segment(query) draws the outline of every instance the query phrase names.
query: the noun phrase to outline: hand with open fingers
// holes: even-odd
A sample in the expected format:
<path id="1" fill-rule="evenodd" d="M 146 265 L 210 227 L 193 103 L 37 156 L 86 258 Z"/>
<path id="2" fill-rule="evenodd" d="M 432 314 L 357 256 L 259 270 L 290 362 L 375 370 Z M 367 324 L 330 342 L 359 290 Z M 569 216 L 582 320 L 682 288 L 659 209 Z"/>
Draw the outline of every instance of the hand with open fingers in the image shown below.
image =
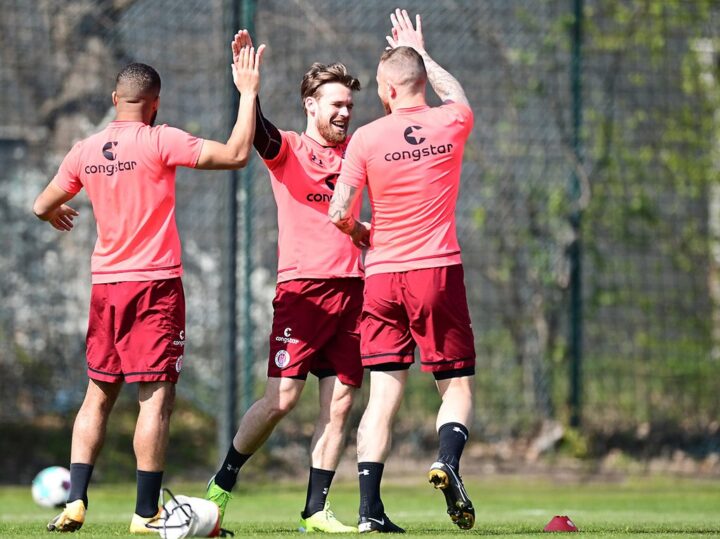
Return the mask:
<path id="1" fill-rule="evenodd" d="M 52 217 L 48 221 L 55 229 L 62 231 L 71 231 L 74 225 L 73 222 L 74 217 L 78 216 L 79 214 L 76 210 L 64 204 L 57 208 Z"/>
<path id="2" fill-rule="evenodd" d="M 416 15 L 414 28 L 407 10 L 397 8 L 390 16 L 392 25 L 391 36 L 386 36 L 387 41 L 391 49 L 401 46 L 407 46 L 412 48 L 419 52 L 425 52 L 422 30 L 421 18 L 419 14 Z"/>
<path id="3" fill-rule="evenodd" d="M 236 87 L 241 94 L 246 93 L 256 93 L 259 91 L 260 79 L 259 69 L 262 62 L 262 58 L 265 48 L 264 44 L 260 45 L 256 51 L 254 47 L 246 45 L 239 46 L 237 57 L 234 60 L 232 66 L 233 80 Z M 234 43 L 238 43 L 237 39 Z"/>
<path id="4" fill-rule="evenodd" d="M 243 47 L 248 47 L 252 48 L 253 46 L 252 40 L 248 30 L 244 29 L 240 29 L 235 35 L 231 44 L 232 53 L 233 59 L 233 63 L 235 63 L 239 56 L 240 49 Z"/>

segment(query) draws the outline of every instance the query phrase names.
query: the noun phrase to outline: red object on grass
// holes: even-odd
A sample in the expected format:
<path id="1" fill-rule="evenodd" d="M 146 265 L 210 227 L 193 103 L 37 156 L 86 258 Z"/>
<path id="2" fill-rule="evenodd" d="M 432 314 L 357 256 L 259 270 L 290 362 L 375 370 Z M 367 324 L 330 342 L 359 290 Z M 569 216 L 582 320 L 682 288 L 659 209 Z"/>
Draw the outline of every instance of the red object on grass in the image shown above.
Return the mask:
<path id="1" fill-rule="evenodd" d="M 568 516 L 554 516 L 549 523 L 545 526 L 544 531 L 547 532 L 576 532 L 580 531 Z"/>

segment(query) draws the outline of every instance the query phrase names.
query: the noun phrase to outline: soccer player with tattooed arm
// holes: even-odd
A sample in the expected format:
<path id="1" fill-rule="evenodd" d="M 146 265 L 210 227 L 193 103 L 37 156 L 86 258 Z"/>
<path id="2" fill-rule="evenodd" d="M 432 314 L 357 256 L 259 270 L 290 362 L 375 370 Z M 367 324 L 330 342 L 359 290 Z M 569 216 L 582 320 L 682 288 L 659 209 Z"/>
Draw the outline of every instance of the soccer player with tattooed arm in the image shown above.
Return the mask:
<path id="1" fill-rule="evenodd" d="M 358 429 L 358 468 L 360 491 L 359 532 L 401 533 L 405 531 L 388 519 L 379 491 L 385 462 L 390 449 L 392 424 L 400 404 L 416 346 L 420 348 L 421 370 L 433 374 L 442 401 L 436 420 L 440 452 L 428 472 L 429 481 L 443 492 L 450 517 L 462 530 L 474 527 L 475 512 L 460 477 L 460 459 L 472 423 L 475 362 L 474 341 L 466 298 L 460 248 L 456 236 L 455 210 L 459 187 L 464 146 L 473 126 L 473 114 L 460 83 L 428 55 L 424 47 L 420 15 L 416 16 L 415 28 L 406 11 L 397 10 L 391 15 L 392 31 L 377 70 L 378 95 L 388 115 L 358 129 L 348 147 L 346 159 L 330 205 L 329 218 L 342 231 L 353 236 L 364 234 L 365 226 L 356 220 L 354 210 L 362 190 L 367 183 L 372 212 L 369 249 L 365 260 L 366 278 L 361 324 L 361 356 L 364 367 L 370 370 L 370 396 Z M 428 80 L 443 105 L 429 108 L 424 95 Z"/>
<path id="2" fill-rule="evenodd" d="M 327 213 L 332 192 L 343 163 L 353 105 L 353 92 L 360 89 L 360 84 L 340 62 L 326 65 L 315 62 L 305 74 L 300 85 L 301 102 L 306 119 L 305 132 L 281 131 L 265 117 L 257 101 L 254 146 L 267 167 L 277 208 L 278 228 L 278 267 L 265 392 L 245 413 L 221 466 L 208 485 L 206 497 L 218 505 L 224 515 L 242 467 L 270 436 L 276 426 L 296 405 L 306 384 L 308 373 L 319 379 L 319 410 L 310 448 L 310 468 L 305 507 L 301 513 L 299 529 L 306 532 L 346 533 L 358 531 L 355 527 L 342 524 L 330 509 L 327 498 L 344 445 L 344 430 L 356 390 L 362 384 L 363 372 L 360 360 L 359 325 L 363 288 L 359 246 L 366 244 L 367 235 L 357 234 L 353 241 L 327 221 Z"/>
<path id="3" fill-rule="evenodd" d="M 137 498 L 129 532 L 134 534 L 157 533 L 152 527 L 160 515 L 159 500 L 176 385 L 185 357 L 185 303 L 182 282 L 181 246 L 175 219 L 175 179 L 177 166 L 201 169 L 232 169 L 244 167 L 250 156 L 255 126 L 255 100 L 259 87 L 259 71 L 264 45 L 255 50 L 244 44 L 244 30 L 234 36 L 233 45 L 238 51 L 232 65 L 233 82 L 241 95 L 236 122 L 226 143 L 202 139 L 167 125 L 154 126 L 160 100 L 161 79 L 156 70 L 147 64 L 133 63 L 120 70 L 112 96 L 116 117 L 105 129 L 75 144 L 62 162 L 55 177 L 34 202 L 33 213 L 60 231 L 70 231 L 78 212 L 66 204 L 84 187 L 91 203 L 97 226 L 97 240 L 91 262 L 92 285 L 86 346 L 88 387 L 72 431 L 70 494 L 65 509 L 46 526 L 49 531 L 74 532 L 84 525 L 88 503 L 88 485 L 105 437 L 108 418 L 125 381 L 137 383 L 139 409 L 133 442 L 137 466 Z"/>

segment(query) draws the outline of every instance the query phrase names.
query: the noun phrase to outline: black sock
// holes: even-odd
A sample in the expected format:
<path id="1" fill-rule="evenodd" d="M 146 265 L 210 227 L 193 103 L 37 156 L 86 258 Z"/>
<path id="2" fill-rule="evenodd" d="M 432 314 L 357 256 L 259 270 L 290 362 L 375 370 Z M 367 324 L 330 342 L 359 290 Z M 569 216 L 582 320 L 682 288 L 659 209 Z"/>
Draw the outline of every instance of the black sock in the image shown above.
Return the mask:
<path id="1" fill-rule="evenodd" d="M 229 492 L 233 489 L 237 481 L 237 477 L 240 469 L 244 464 L 252 455 L 248 455 L 239 453 L 232 443 L 229 449 L 222 465 L 216 474 L 214 479 L 216 484 L 221 488 Z"/>
<path id="2" fill-rule="evenodd" d="M 468 430 L 463 424 L 452 422 L 441 425 L 438 431 L 439 439 L 439 451 L 437 460 L 447 464 L 454 468 L 459 475 L 459 469 L 460 459 L 469 434 Z"/>
<path id="3" fill-rule="evenodd" d="M 305 507 L 302 513 L 302 518 L 306 518 L 323 509 L 326 501 L 329 489 L 335 474 L 335 471 L 319 469 L 311 467 L 310 472 L 306 498 L 306 502 Z"/>
<path id="4" fill-rule="evenodd" d="M 155 472 L 136 470 L 137 482 L 137 493 L 135 513 L 141 517 L 146 518 L 155 516 L 158 512 L 158 506 L 163 474 L 162 471 Z"/>
<path id="5" fill-rule="evenodd" d="M 87 509 L 88 506 L 88 498 L 87 493 L 88 487 L 94 467 L 93 465 L 80 463 L 71 463 L 70 466 L 71 484 L 67 502 L 72 502 L 81 499 Z"/>
<path id="6" fill-rule="evenodd" d="M 380 485 L 385 464 L 376 462 L 358 462 L 358 471 L 360 494 L 360 502 L 359 515 L 364 516 L 381 517 L 384 513 L 384 507 L 380 495 Z"/>

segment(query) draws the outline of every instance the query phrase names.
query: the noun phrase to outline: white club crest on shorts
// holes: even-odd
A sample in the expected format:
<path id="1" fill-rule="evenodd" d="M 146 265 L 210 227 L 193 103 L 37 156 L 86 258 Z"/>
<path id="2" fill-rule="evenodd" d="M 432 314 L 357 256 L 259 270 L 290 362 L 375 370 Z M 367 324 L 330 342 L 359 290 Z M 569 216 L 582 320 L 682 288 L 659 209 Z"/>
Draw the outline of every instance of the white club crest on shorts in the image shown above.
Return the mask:
<path id="1" fill-rule="evenodd" d="M 279 350 L 275 355 L 274 361 L 277 367 L 282 369 L 286 367 L 290 362 L 291 356 L 289 352 L 285 350 Z"/>
<path id="2" fill-rule="evenodd" d="M 175 365 L 176 371 L 179 373 L 181 371 L 183 364 L 183 355 L 180 355 L 176 361 Z"/>

